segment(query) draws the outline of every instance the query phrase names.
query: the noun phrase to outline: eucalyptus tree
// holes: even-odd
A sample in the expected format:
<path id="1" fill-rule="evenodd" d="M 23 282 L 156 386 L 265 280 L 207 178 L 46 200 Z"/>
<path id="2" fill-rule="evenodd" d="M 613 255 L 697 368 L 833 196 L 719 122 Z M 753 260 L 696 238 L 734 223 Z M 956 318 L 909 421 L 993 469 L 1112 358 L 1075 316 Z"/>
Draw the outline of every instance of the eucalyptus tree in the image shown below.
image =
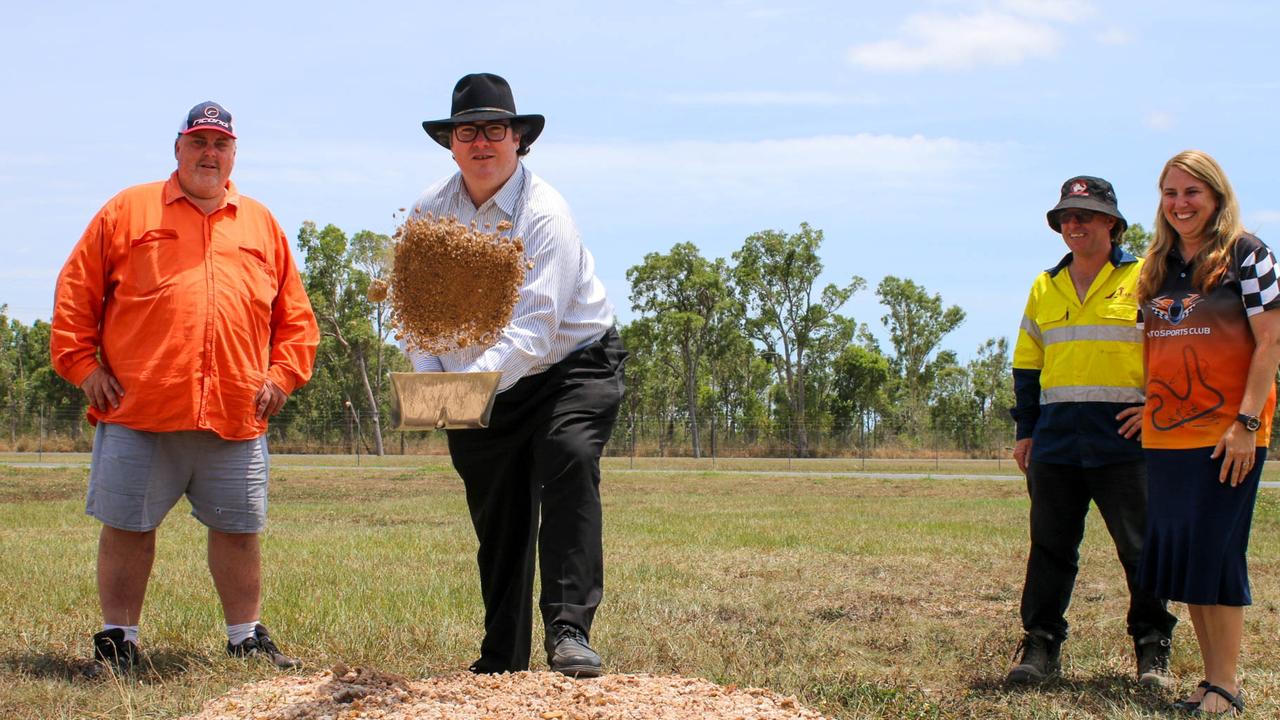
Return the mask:
<path id="1" fill-rule="evenodd" d="M 679 372 L 683 385 L 685 406 L 691 430 L 692 450 L 695 457 L 703 456 L 698 417 L 699 380 L 711 342 L 734 305 L 727 284 L 727 272 L 723 260 L 710 261 L 703 257 L 694 243 L 677 243 L 669 253 L 648 253 L 640 264 L 628 269 L 627 277 L 631 285 L 630 298 L 633 310 L 652 320 L 652 330 L 674 350 L 679 359 Z"/>
<path id="2" fill-rule="evenodd" d="M 360 242 L 350 242 L 342 230 L 331 224 L 318 231 L 314 222 L 305 221 L 298 233 L 298 244 L 304 258 L 303 279 L 323 336 L 333 342 L 321 342 L 317 359 L 346 367 L 359 388 L 344 387 L 345 400 L 355 409 L 364 403 L 371 421 L 375 453 L 380 456 L 385 453 L 380 420 L 380 405 L 368 368 L 367 356 L 373 349 L 380 361 L 382 340 L 373 329 L 371 319 L 375 309 L 366 296 L 371 277 L 367 269 L 370 246 L 376 244 L 378 237 L 370 233 L 358 235 Z M 352 413 L 358 424 L 360 413 Z"/>
<path id="3" fill-rule="evenodd" d="M 978 348 L 977 355 L 968 365 L 984 438 L 989 445 L 1002 436 L 1007 440 L 1012 440 L 1014 429 L 1013 421 L 1008 411 L 1015 403 L 1012 378 L 1012 367 L 1008 341 L 1005 337 L 989 338 Z"/>
<path id="4" fill-rule="evenodd" d="M 860 434 L 865 434 L 868 428 L 869 420 L 884 407 L 886 401 L 885 390 L 891 375 L 889 361 L 873 342 L 851 343 L 844 347 L 833 362 L 832 410 L 836 423 L 851 426 L 856 422 Z"/>
<path id="5" fill-rule="evenodd" d="M 848 324 L 837 313 L 853 294 L 865 286 L 865 281 L 854 274 L 845 284 L 828 284 L 818 291 L 817 283 L 824 267 L 817 253 L 823 241 L 823 231 L 801 223 L 799 232 L 792 234 L 774 230 L 757 231 L 746 239 L 741 249 L 733 253 L 733 290 L 744 311 L 744 333 L 762 346 L 762 356 L 771 361 L 785 394 L 792 425 L 792 442 L 801 456 L 808 455 L 808 437 L 806 429 L 808 376 L 815 360 L 822 360 L 812 352 L 832 345 L 828 341 L 832 334 L 847 331 Z"/>
<path id="6" fill-rule="evenodd" d="M 652 318 L 638 318 L 620 328 L 620 335 L 630 354 L 626 369 L 626 390 L 621 411 L 627 420 L 628 429 L 633 441 L 641 431 L 646 417 L 657 419 L 659 444 L 662 449 L 670 437 L 674 419 L 673 412 L 680 392 L 679 373 L 680 365 L 678 357 L 662 336 Z"/>
<path id="7" fill-rule="evenodd" d="M 891 362 L 900 391 L 906 401 L 906 416 L 899 418 L 901 428 L 918 427 L 924 416 L 937 368 L 931 362 L 930 358 L 938 348 L 943 337 L 960 325 L 967 315 L 959 306 L 944 307 L 940 294 L 930 295 L 925 288 L 912 281 L 886 275 L 877 288 L 876 294 L 889 312 L 880 319 L 889 331 L 894 351 Z"/>
<path id="8" fill-rule="evenodd" d="M 1152 238 L 1152 233 L 1145 230 L 1143 226 L 1138 222 L 1128 226 L 1128 227 L 1119 239 L 1119 244 L 1127 251 L 1139 258 L 1144 257 L 1147 248 Z"/>

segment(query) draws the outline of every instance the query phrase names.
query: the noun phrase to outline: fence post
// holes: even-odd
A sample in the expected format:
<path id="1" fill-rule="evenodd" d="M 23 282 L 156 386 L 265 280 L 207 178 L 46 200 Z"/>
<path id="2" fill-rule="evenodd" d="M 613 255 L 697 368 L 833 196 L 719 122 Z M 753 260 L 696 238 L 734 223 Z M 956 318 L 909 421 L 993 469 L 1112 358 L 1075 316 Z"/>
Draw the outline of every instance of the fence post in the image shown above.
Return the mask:
<path id="1" fill-rule="evenodd" d="M 355 451 L 355 436 L 352 428 L 351 405 L 350 401 L 344 401 L 344 413 L 347 423 L 348 435 L 351 439 L 352 444 L 350 449 L 353 455 Z"/>
<path id="2" fill-rule="evenodd" d="M 794 447 L 794 427 L 788 424 L 788 429 L 786 434 L 787 460 L 787 470 L 790 471 L 792 467 L 792 458 Z"/>
<path id="3" fill-rule="evenodd" d="M 636 419 L 633 415 L 630 419 L 630 437 L 631 443 L 630 464 L 630 468 L 634 469 L 636 450 L 636 444 L 637 424 Z"/>
<path id="4" fill-rule="evenodd" d="M 710 438 L 711 454 L 711 465 L 714 470 L 716 467 L 716 419 L 717 413 L 713 412 L 711 414 Z"/>
<path id="5" fill-rule="evenodd" d="M 44 404 L 42 403 L 40 407 L 39 414 L 38 445 L 38 460 L 42 462 L 43 443 L 45 432 L 45 415 L 46 409 Z"/>
<path id="6" fill-rule="evenodd" d="M 940 469 L 940 451 L 938 434 L 935 430 L 932 434 L 933 442 L 935 453 L 935 470 Z"/>

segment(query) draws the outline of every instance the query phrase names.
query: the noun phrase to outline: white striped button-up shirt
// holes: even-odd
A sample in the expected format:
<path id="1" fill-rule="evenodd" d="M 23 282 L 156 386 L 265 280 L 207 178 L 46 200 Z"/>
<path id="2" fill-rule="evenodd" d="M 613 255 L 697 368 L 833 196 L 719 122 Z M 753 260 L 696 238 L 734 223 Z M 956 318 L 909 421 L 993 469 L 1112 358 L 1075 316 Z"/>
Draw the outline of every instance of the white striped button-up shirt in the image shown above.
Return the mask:
<path id="1" fill-rule="evenodd" d="M 593 258 L 583 245 L 568 206 L 561 194 L 518 162 L 515 172 L 495 195 L 476 209 L 464 187 L 461 172 L 426 188 L 412 209 L 414 218 L 430 212 L 434 217 L 455 217 L 464 224 L 495 227 L 505 219 L 513 224 L 510 236 L 523 238 L 525 256 L 533 265 L 527 270 L 511 320 L 493 345 L 464 348 L 436 356 L 412 351 L 408 352 L 415 371 L 501 371 L 498 392 L 505 391 L 523 377 L 543 372 L 569 354 L 601 337 L 614 322 L 614 310 L 599 279 L 595 275 Z"/>

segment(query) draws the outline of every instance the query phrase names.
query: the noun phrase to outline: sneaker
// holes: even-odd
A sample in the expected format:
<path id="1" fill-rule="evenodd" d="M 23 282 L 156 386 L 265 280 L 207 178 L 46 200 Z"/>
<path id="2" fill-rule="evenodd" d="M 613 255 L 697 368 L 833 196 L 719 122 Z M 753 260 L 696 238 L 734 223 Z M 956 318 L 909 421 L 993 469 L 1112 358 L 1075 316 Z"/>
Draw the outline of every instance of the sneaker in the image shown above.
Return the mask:
<path id="1" fill-rule="evenodd" d="M 574 678 L 593 678 L 602 675 L 600 656 L 589 646 L 585 633 L 577 627 L 562 622 L 553 625 L 546 637 L 545 644 L 548 664 L 551 670 Z"/>
<path id="2" fill-rule="evenodd" d="M 137 644 L 132 641 L 125 640 L 125 630 L 118 628 L 98 632 L 93 636 L 94 654 L 94 660 L 99 668 L 108 668 L 121 675 L 132 672 L 139 661 L 140 656 Z"/>
<path id="3" fill-rule="evenodd" d="M 1007 682 L 1013 684 L 1021 684 L 1041 681 L 1060 672 L 1060 641 L 1055 640 L 1048 632 L 1033 630 L 1026 633 L 1015 651 L 1016 663 L 1008 673 Z"/>
<path id="4" fill-rule="evenodd" d="M 1134 642 L 1137 667 L 1138 683 L 1143 686 L 1160 688 L 1168 686 L 1172 680 L 1169 667 L 1171 652 L 1171 639 L 1153 631 L 1141 638 L 1135 638 Z"/>
<path id="5" fill-rule="evenodd" d="M 238 644 L 234 645 L 227 643 L 227 653 L 234 657 L 248 657 L 261 656 L 267 658 L 279 669 L 293 669 L 301 666 L 301 660 L 283 654 L 270 637 L 267 628 L 261 624 L 256 624 L 253 635 Z"/>

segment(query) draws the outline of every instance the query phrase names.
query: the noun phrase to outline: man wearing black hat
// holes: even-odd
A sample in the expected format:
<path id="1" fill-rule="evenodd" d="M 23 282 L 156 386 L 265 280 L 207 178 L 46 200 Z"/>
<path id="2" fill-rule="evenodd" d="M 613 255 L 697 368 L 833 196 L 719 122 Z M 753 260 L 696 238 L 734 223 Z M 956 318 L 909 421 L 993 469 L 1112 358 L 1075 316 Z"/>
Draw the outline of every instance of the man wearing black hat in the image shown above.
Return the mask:
<path id="1" fill-rule="evenodd" d="M 1021 604 L 1024 634 L 1007 681 L 1015 684 L 1041 680 L 1060 671 L 1059 650 L 1069 631 L 1065 617 L 1078 569 L 1078 553 L 1090 502 L 1096 503 L 1113 539 L 1128 582 L 1130 597 L 1127 625 L 1134 642 L 1139 683 L 1162 686 L 1167 680 L 1174 618 L 1159 599 L 1137 587 L 1136 576 L 1145 524 L 1147 483 L 1139 439 L 1143 394 L 1142 336 L 1137 329 L 1136 287 L 1141 262 L 1116 243 L 1127 227 L 1110 183 L 1099 178 L 1079 175 L 1064 182 L 1059 203 L 1046 214 L 1049 226 L 1060 234 L 1070 251 L 1057 265 L 1041 273 L 1033 284 L 1019 331 L 1013 363 L 1016 405 L 1012 410 L 1018 432 L 1013 457 L 1026 476 L 1030 502 L 1030 550 Z"/>
<path id="2" fill-rule="evenodd" d="M 498 371 L 502 373 L 488 429 L 448 430 L 449 454 L 465 485 L 468 506 L 479 543 L 477 556 L 485 611 L 485 635 L 472 672 L 489 673 L 528 670 L 532 632 L 532 591 L 536 547 L 541 581 L 540 606 L 549 668 L 571 676 L 594 677 L 601 673 L 601 660 L 588 643 L 593 618 L 604 592 L 599 458 L 614 426 L 623 390 L 622 365 L 627 355 L 613 326 L 613 310 L 563 197 L 520 162 L 544 127 L 543 115 L 517 114 L 510 85 L 498 75 L 483 73 L 464 76 L 454 87 L 451 116 L 422 124 L 429 137 L 451 151 L 460 171 L 425 190 L 413 208 L 415 217 L 428 213 L 487 228 L 511 222 L 511 235 L 521 237 L 530 263 L 512 318 L 495 343 L 434 356 L 411 355 L 417 371 Z"/>
<path id="3" fill-rule="evenodd" d="M 95 664 L 127 673 L 139 662 L 139 622 L 156 548 L 157 527 L 184 494 L 196 519 L 208 528 L 208 564 L 227 624 L 227 652 L 234 656 L 262 656 L 281 668 L 297 667 L 298 661 L 283 654 L 260 623 L 261 591 L 259 535 L 266 523 L 268 473 L 267 426 L 292 391 L 309 381 L 319 337 L 318 327 L 284 232 L 264 205 L 240 194 L 230 179 L 237 148 L 231 113 L 212 101 L 197 104 L 184 117 L 173 145 L 177 167 L 168 180 L 129 187 L 104 204 L 71 252 L 58 279 L 51 327 L 50 358 L 57 373 L 84 390 L 95 431 L 85 511 L 101 522 L 96 574 L 104 628 L 93 637 Z"/>

